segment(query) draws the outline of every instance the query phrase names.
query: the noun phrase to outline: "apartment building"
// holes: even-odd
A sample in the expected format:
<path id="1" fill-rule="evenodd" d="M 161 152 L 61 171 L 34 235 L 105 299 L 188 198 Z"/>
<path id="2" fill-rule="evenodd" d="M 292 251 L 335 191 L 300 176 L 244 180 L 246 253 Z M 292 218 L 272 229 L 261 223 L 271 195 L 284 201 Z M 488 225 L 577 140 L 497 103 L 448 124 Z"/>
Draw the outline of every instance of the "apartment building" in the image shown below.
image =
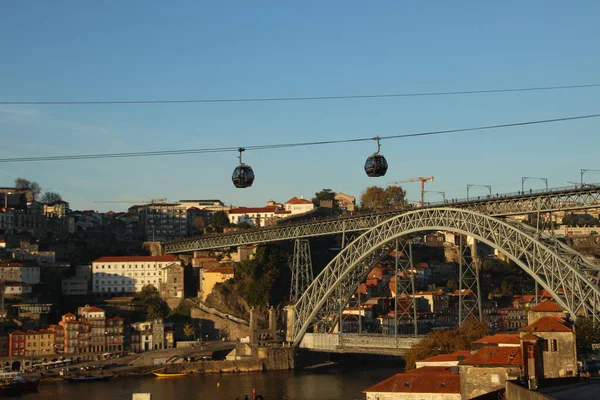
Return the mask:
<path id="1" fill-rule="evenodd" d="M 144 286 L 151 285 L 160 291 L 162 282 L 166 282 L 168 278 L 168 272 L 173 270 L 165 268 L 173 264 L 181 266 L 181 262 L 174 256 L 167 255 L 165 256 L 134 256 L 102 257 L 92 262 L 92 277 L 93 283 L 92 290 L 94 294 L 105 296 L 129 294 L 141 291 Z"/>

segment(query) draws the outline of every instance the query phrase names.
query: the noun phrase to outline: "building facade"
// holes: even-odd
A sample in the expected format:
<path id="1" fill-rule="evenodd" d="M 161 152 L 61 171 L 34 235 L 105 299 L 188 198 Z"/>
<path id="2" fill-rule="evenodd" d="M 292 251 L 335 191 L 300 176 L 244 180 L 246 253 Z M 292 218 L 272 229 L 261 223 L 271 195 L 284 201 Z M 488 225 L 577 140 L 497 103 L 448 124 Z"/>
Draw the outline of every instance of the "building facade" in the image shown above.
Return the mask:
<path id="1" fill-rule="evenodd" d="M 92 269 L 93 293 L 97 295 L 110 296 L 130 294 L 141 291 L 144 286 L 151 285 L 160 291 L 160 286 L 163 281 L 163 271 L 164 267 L 174 264 L 181 265 L 181 262 L 176 257 L 167 255 L 168 256 L 137 256 L 105 257 L 95 260 L 92 264 Z"/>
<path id="2" fill-rule="evenodd" d="M 234 268 L 231 266 L 219 266 L 217 267 L 209 267 L 201 268 L 200 273 L 200 291 L 199 296 L 202 301 L 205 301 L 207 296 L 211 293 L 214 287 L 218 283 L 226 282 L 225 281 L 234 277 Z"/>

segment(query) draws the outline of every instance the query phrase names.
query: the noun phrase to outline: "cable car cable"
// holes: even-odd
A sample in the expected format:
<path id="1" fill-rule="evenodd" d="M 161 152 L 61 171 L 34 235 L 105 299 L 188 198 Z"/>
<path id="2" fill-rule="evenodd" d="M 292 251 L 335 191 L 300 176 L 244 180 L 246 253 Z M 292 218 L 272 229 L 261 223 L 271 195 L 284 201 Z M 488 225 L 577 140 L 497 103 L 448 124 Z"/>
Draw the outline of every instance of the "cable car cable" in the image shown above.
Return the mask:
<path id="1" fill-rule="evenodd" d="M 469 90 L 453 91 L 423 92 L 388 94 L 353 95 L 327 96 L 287 97 L 257 98 L 237 98 L 215 99 L 188 99 L 130 100 L 60 100 L 38 101 L 29 100 L 17 101 L 0 101 L 0 105 L 108 105 L 112 104 L 121 105 L 144 104 L 177 104 L 210 103 L 228 103 L 263 102 L 306 101 L 337 100 L 366 99 L 387 98 L 418 97 L 441 96 L 484 94 L 517 92 L 561 90 L 600 87 L 600 83 L 593 84 L 529 87 L 498 89 Z"/>
<path id="2" fill-rule="evenodd" d="M 80 160 L 87 159 L 121 158 L 176 155 L 193 154 L 213 153 L 236 152 L 240 151 L 238 146 L 229 147 L 171 150 L 118 153 L 107 153 L 72 155 L 29 157 L 0 158 L 0 163 L 23 162 Z M 427 136 L 496 129 L 571 121 L 575 120 L 592 119 L 600 117 L 600 113 L 585 115 L 539 120 L 483 126 L 477 127 L 452 129 L 384 136 L 379 137 L 382 140 L 387 140 L 414 137 Z M 263 150 L 298 147 L 347 143 L 369 141 L 374 140 L 373 136 L 366 138 L 344 139 L 336 140 L 305 142 L 244 146 L 245 151 L 254 150 Z"/>

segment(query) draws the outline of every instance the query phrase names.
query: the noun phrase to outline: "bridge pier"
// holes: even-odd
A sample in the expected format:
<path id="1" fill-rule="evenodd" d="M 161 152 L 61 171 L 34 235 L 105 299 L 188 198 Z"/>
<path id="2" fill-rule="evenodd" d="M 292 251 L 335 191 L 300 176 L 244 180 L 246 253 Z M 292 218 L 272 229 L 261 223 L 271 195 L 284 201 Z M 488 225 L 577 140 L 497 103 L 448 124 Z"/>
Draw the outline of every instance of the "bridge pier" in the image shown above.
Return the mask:
<path id="1" fill-rule="evenodd" d="M 463 243 L 463 236 L 460 234 L 459 243 L 459 315 L 458 322 L 460 326 L 466 320 L 472 318 L 483 320 L 481 299 L 480 280 L 480 265 L 477 254 L 477 241 L 473 237 L 471 245 Z"/>
<path id="2" fill-rule="evenodd" d="M 290 301 L 296 302 L 313 280 L 313 273 L 310 249 L 310 244 L 308 239 L 295 239 L 294 244 L 294 251 L 292 265 L 292 278 L 290 292 Z"/>
<path id="3" fill-rule="evenodd" d="M 399 316 L 407 316 L 413 320 L 414 335 L 418 335 L 418 328 L 417 311 L 415 293 L 415 275 L 408 270 L 413 267 L 412 246 L 412 241 L 402 241 L 395 239 L 395 275 L 394 318 L 394 335 L 398 336 L 398 326 Z M 410 299 L 410 301 L 404 301 L 399 305 L 398 298 Z M 398 256 L 401 252 L 402 257 Z"/>

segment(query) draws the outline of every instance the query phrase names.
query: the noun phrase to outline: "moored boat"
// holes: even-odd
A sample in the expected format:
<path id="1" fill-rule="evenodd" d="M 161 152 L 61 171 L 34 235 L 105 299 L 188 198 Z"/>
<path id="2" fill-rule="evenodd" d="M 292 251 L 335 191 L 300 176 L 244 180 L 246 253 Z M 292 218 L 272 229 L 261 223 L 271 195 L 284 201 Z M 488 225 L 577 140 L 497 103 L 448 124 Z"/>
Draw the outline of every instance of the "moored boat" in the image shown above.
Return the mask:
<path id="1" fill-rule="evenodd" d="M 152 371 L 153 374 L 158 377 L 181 377 L 186 376 L 190 373 L 189 372 L 181 373 L 162 373 L 154 371 Z"/>
<path id="2" fill-rule="evenodd" d="M 113 375 L 84 375 L 80 376 L 61 376 L 62 379 L 70 383 L 77 383 L 97 381 L 105 381 L 109 380 L 115 376 Z"/>
<path id="3" fill-rule="evenodd" d="M 39 383 L 39 381 L 34 379 L 30 380 L 26 380 L 23 373 L 19 372 L 11 372 L 9 373 L 0 373 L 0 396 L 15 396 L 26 393 L 37 392 Z"/>

